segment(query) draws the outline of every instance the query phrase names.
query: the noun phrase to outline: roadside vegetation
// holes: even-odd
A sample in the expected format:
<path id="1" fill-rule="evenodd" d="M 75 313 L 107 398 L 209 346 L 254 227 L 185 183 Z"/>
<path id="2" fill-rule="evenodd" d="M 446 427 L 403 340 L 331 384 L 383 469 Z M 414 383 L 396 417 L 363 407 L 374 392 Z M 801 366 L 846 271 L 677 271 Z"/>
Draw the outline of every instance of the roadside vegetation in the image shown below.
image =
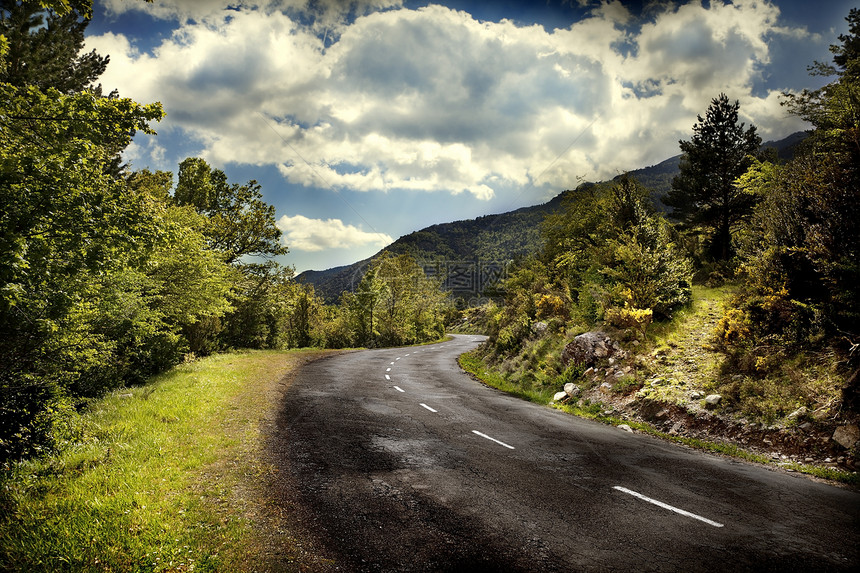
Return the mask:
<path id="1" fill-rule="evenodd" d="M 91 403 L 90 408 L 75 421 L 76 440 L 60 452 L 6 465 L 0 496 L 0 571 L 261 571 L 307 558 L 286 529 L 266 490 L 277 472 L 265 453 L 266 430 L 273 425 L 284 386 L 297 367 L 327 351 L 247 351 L 220 354 L 177 367 L 142 386 L 119 389 Z"/>
<path id="2" fill-rule="evenodd" d="M 151 133 L 164 114 L 159 103 L 142 104 L 114 93 L 104 94 L 96 82 L 108 64 L 107 55 L 81 53 L 91 2 L 3 0 L 0 8 L 0 328 L 0 467 L 22 458 L 56 452 L 77 440 L 78 417 L 95 399 L 118 388 L 143 384 L 151 377 L 187 360 L 239 348 L 264 349 L 398 345 L 441 339 L 450 304 L 438 281 L 428 279 L 409 255 L 379 257 L 355 281 L 358 288 L 334 305 L 325 305 L 310 286 L 295 282 L 292 269 L 281 265 L 275 259 L 288 251 L 276 226 L 274 208 L 265 202 L 258 182 L 231 183 L 223 172 L 197 157 L 180 162 L 176 183 L 172 173 L 133 169 L 120 158 L 136 132 Z"/>
<path id="3" fill-rule="evenodd" d="M 673 209 L 666 217 L 651 206 L 649 192 L 628 176 L 602 184 L 584 184 L 566 196 L 562 212 L 545 218 L 542 251 L 519 261 L 499 287 L 505 298 L 466 313 L 458 327 L 470 332 L 483 328 L 490 338 L 480 350 L 463 358 L 463 366 L 491 384 L 540 402 L 572 383 L 563 407 L 582 415 L 623 419 L 676 440 L 699 440 L 710 435 L 725 448 L 760 452 L 743 454 L 856 483 L 860 412 L 860 162 L 858 131 L 860 80 L 860 10 L 852 9 L 847 17 L 851 31 L 832 46 L 833 64 L 814 63 L 813 72 L 835 78 L 823 89 L 785 95 L 784 106 L 814 127 L 792 159 L 781 163 L 774 154 L 762 150 L 755 128 L 739 122 L 739 104 L 720 93 L 693 127 L 692 139 L 681 142 L 680 172 L 663 202 Z M 564 349 L 577 335 L 591 331 L 607 334 L 618 347 L 591 364 L 563 358 Z"/>

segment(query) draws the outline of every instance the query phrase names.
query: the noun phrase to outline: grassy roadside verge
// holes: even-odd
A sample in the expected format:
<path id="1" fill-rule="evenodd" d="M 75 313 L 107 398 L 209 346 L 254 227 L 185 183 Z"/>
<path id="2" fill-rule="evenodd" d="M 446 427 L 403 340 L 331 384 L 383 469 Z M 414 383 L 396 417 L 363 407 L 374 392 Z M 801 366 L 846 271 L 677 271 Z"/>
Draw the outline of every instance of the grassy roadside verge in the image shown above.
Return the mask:
<path id="1" fill-rule="evenodd" d="M 320 351 L 256 351 L 217 355 L 176 368 L 141 387 L 120 390 L 93 404 L 81 420 L 83 441 L 58 455 L 22 463 L 3 471 L 0 486 L 0 571 L 248 571 L 260 569 L 265 558 L 264 538 L 256 532 L 265 481 L 274 469 L 263 461 L 264 429 L 273 420 L 285 380 L 301 365 L 324 354 Z M 278 549 L 289 556 L 290 547 Z"/>
<path id="2" fill-rule="evenodd" d="M 460 356 L 458 362 L 463 369 L 487 385 L 526 400 L 544 405 L 549 405 L 570 414 L 615 426 L 625 424 L 632 429 L 669 441 L 704 451 L 771 466 L 775 466 L 824 479 L 855 486 L 860 486 L 860 478 L 858 474 L 830 468 L 795 463 L 783 464 L 776 464 L 769 458 L 746 450 L 734 444 L 673 435 L 660 431 L 648 424 L 624 419 L 606 414 L 600 404 L 594 403 L 560 404 L 552 404 L 552 393 L 524 389 L 508 381 L 502 375 L 487 368 L 475 351 L 471 351 Z"/>

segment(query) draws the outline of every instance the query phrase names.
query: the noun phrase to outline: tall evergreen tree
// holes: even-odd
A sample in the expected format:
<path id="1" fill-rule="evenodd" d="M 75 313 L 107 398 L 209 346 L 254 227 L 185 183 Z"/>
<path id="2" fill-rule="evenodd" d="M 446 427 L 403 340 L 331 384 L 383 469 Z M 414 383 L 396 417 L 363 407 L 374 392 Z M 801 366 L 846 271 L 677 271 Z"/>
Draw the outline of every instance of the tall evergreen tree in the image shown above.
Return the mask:
<path id="1" fill-rule="evenodd" d="M 95 50 L 83 54 L 84 33 L 89 21 L 87 17 L 88 11 L 86 5 L 62 14 L 46 9 L 36 2 L 23 2 L 19 0 L 0 0 L 0 35 L 5 36 L 8 43 L 5 70 L 0 71 L 0 81 L 19 87 L 36 86 L 42 91 L 52 87 L 65 94 L 81 92 L 91 86 L 105 70 L 110 57 L 98 55 Z"/>
<path id="2" fill-rule="evenodd" d="M 709 233 L 708 246 L 713 259 L 727 261 L 732 255 L 732 228 L 749 215 L 756 199 L 736 187 L 735 180 L 747 171 L 762 142 L 753 125 L 746 129 L 744 124 L 738 121 L 739 101 L 731 103 L 725 93 L 712 100 L 704 118 L 698 115 L 698 121 L 693 127 L 693 137 L 688 141 L 680 141 L 682 156 L 679 175 L 672 181 L 672 189 L 662 201 L 673 208 L 672 216 L 688 227 L 702 227 Z"/>

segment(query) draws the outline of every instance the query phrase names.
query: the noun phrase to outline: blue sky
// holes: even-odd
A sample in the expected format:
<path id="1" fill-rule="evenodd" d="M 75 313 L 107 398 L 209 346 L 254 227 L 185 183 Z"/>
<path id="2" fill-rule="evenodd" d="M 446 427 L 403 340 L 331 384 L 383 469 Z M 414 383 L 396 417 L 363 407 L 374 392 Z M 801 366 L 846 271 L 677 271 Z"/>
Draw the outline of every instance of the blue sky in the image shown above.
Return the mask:
<path id="1" fill-rule="evenodd" d="M 696 117 L 720 91 L 740 101 L 743 120 L 757 126 L 764 140 L 781 138 L 806 126 L 780 107 L 780 93 L 821 85 L 822 79 L 809 77 L 805 68 L 815 60 L 830 61 L 828 46 L 847 30 L 845 19 L 854 1 L 756 0 L 676 2 L 664 1 L 548 0 L 540 2 L 450 0 L 435 3 L 397 0 L 154 0 L 95 0 L 94 17 L 88 29 L 87 48 L 111 56 L 102 87 L 143 102 L 161 101 L 167 113 L 154 136 L 138 136 L 125 155 L 134 167 L 174 171 L 184 157 L 199 156 L 225 171 L 232 182 L 260 181 L 267 201 L 274 205 L 289 253 L 281 261 L 301 271 L 349 264 L 371 255 L 400 236 L 429 225 L 541 203 L 584 180 L 602 180 L 631 169 L 652 165 L 678 153 L 678 139 L 688 139 Z"/>

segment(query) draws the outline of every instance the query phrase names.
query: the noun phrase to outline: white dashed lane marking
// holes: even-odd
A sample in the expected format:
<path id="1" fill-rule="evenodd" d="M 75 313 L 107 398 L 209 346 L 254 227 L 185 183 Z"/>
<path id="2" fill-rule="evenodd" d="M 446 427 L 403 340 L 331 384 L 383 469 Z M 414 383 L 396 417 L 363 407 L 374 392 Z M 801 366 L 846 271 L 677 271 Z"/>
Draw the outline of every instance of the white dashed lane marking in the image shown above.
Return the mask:
<path id="1" fill-rule="evenodd" d="M 675 507 L 643 495 L 639 493 L 620 486 L 613 486 L 613 489 L 626 493 L 644 501 L 674 512 L 703 522 L 713 526 L 721 528 L 725 525 L 711 520 L 684 510 Z"/>
<path id="2" fill-rule="evenodd" d="M 405 393 L 405 390 L 404 390 L 398 386 L 394 385 L 393 388 L 400 392 Z"/>
<path id="3" fill-rule="evenodd" d="M 503 446 L 509 449 L 515 449 L 515 447 L 498 440 L 476 430 L 473 430 L 473 433 L 479 436 L 494 442 Z"/>
<path id="4" fill-rule="evenodd" d="M 430 412 L 437 413 L 437 410 L 434 409 L 427 405 L 423 403 L 420 403 L 420 406 L 430 411 Z"/>

